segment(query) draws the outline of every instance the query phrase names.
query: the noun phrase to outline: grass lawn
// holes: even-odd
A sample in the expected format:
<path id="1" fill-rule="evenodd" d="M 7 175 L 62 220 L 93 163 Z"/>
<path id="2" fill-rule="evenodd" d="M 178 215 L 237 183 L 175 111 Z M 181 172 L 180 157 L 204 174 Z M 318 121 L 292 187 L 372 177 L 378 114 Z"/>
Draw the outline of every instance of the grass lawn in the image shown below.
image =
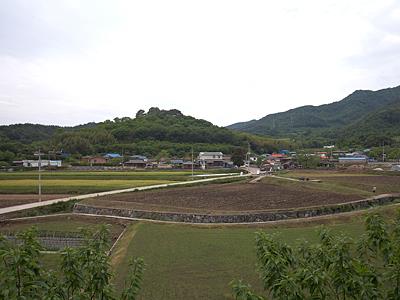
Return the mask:
<path id="1" fill-rule="evenodd" d="M 77 194 L 88 193 L 127 188 L 151 185 L 154 185 L 175 182 L 168 180 L 149 180 L 145 179 L 137 180 L 130 179 L 126 180 L 116 179 L 103 179 L 101 178 L 96 180 L 94 179 L 48 179 L 42 180 L 42 193 L 49 194 Z M 5 180 L 0 180 L 0 194 L 24 194 L 37 193 L 38 185 L 38 181 L 33 179 L 9 179 Z"/>
<path id="2" fill-rule="evenodd" d="M 129 237 L 118 245 L 112 259 L 112 265 L 116 274 L 114 281 L 118 288 L 123 287 L 124 277 L 127 271 L 129 259 L 135 256 L 143 257 L 147 265 L 140 299 L 231 299 L 231 294 L 229 282 L 234 279 L 242 279 L 252 285 L 256 291 L 262 293 L 262 288 L 255 265 L 256 263 L 254 233 L 259 230 L 280 234 L 281 239 L 290 244 L 294 244 L 303 239 L 313 242 L 317 241 L 320 224 L 324 223 L 336 233 L 343 232 L 351 237 L 356 238 L 364 232 L 363 217 L 366 211 L 364 211 L 344 216 L 335 216 L 317 221 L 305 220 L 276 224 L 247 227 L 239 226 L 233 227 L 221 226 L 203 227 L 187 225 L 170 225 L 146 223 L 137 223 L 128 229 Z M 378 211 L 391 219 L 400 205 L 384 206 L 366 212 Z"/>

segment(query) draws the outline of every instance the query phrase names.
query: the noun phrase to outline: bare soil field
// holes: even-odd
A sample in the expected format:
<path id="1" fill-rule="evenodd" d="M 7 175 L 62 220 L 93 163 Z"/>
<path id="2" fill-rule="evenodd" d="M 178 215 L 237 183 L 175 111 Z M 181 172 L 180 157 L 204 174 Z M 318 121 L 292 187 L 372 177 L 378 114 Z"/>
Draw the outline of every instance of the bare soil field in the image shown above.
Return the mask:
<path id="1" fill-rule="evenodd" d="M 297 183 L 281 185 L 277 182 L 263 181 L 255 184 L 248 183 L 220 184 L 181 188 L 174 188 L 121 194 L 89 199 L 84 200 L 82 203 L 101 207 L 124 208 L 155 211 L 208 213 L 218 212 L 223 213 L 270 210 L 275 209 L 283 209 L 305 207 L 348 202 L 365 198 L 356 194 L 349 194 L 316 189 L 307 184 L 299 184 Z"/>
<path id="2" fill-rule="evenodd" d="M 327 177 L 323 179 L 328 182 L 332 182 L 340 184 L 344 186 L 351 186 L 351 187 L 366 191 L 371 191 L 373 186 L 377 187 L 376 193 L 382 194 L 385 193 L 391 193 L 400 192 L 400 176 L 373 176 L 367 175 L 369 176 L 357 176 L 350 178 L 345 176 L 341 177 L 342 176 Z"/>
<path id="3" fill-rule="evenodd" d="M 396 193 L 400 192 L 400 176 L 395 174 L 391 175 L 384 174 L 380 175 L 375 173 L 357 172 L 350 173 L 346 171 L 312 170 L 294 170 L 284 175 L 294 178 L 305 177 L 312 179 L 319 179 L 325 182 L 335 184 L 338 186 L 348 187 L 362 191 L 371 192 L 374 185 L 377 189 L 376 194 L 392 193 Z"/>
<path id="4" fill-rule="evenodd" d="M 0 194 L 0 208 L 8 207 L 18 205 L 36 202 L 38 201 L 38 195 L 36 194 Z M 61 194 L 45 194 L 47 195 L 42 195 L 42 201 L 68 197 L 71 195 Z"/>

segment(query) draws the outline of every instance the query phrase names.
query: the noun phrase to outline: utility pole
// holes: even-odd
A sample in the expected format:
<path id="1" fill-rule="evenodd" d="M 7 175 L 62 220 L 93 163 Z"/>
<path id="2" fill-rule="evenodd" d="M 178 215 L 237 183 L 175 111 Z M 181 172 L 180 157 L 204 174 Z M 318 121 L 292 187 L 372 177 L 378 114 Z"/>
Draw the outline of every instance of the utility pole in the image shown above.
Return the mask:
<path id="1" fill-rule="evenodd" d="M 122 169 L 124 169 L 124 150 L 122 147 Z"/>
<path id="2" fill-rule="evenodd" d="M 246 161 L 247 167 L 250 167 L 250 157 L 251 153 L 250 144 L 248 141 L 248 150 L 246 156 Z"/>
<path id="3" fill-rule="evenodd" d="M 38 186 L 39 202 L 41 202 L 42 198 L 41 180 L 41 156 L 42 154 L 40 148 L 38 149 L 40 150 L 33 155 L 38 156 Z"/>
<path id="4" fill-rule="evenodd" d="M 192 154 L 191 152 L 192 155 L 192 181 L 194 178 L 194 154 L 193 145 L 191 150 Z"/>

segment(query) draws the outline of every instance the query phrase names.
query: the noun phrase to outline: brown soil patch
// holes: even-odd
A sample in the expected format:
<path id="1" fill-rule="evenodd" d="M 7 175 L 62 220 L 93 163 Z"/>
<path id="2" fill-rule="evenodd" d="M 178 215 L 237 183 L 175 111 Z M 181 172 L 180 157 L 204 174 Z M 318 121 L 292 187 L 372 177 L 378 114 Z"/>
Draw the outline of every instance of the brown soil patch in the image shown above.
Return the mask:
<path id="1" fill-rule="evenodd" d="M 352 177 L 342 176 L 344 177 L 338 176 L 333 177 L 327 177 L 323 178 L 323 181 L 339 183 L 344 186 L 346 186 L 360 189 L 361 190 L 371 192 L 373 186 L 377 187 L 377 194 L 391 193 L 395 193 L 400 192 L 400 176 L 356 176 Z"/>
<path id="2" fill-rule="evenodd" d="M 254 184 L 245 183 L 233 184 L 217 184 L 202 186 L 179 188 L 173 188 L 121 194 L 89 199 L 83 201 L 83 203 L 101 207 L 124 208 L 130 208 L 144 210 L 179 212 L 202 212 L 206 213 L 219 212 L 233 212 L 258 211 L 276 209 L 285 209 L 341 203 L 363 199 L 360 195 L 343 194 L 332 192 L 313 189 L 308 185 L 297 184 L 286 186 L 281 186 L 277 184 L 270 184 L 261 182 Z"/>
<path id="3" fill-rule="evenodd" d="M 0 208 L 8 207 L 13 206 L 30 203 L 37 202 L 38 200 L 38 195 L 36 194 L 0 194 Z M 44 194 L 46 195 L 42 195 L 42 201 L 68 197 L 71 195 L 59 194 Z"/>

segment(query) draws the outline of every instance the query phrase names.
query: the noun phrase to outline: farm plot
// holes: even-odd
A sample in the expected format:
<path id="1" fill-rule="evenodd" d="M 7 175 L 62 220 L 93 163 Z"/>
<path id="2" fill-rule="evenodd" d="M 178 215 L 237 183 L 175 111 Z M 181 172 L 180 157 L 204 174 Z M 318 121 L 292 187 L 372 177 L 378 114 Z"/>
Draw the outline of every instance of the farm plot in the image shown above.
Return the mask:
<path id="1" fill-rule="evenodd" d="M 62 171 L 57 171 L 51 172 L 47 171 L 41 173 L 42 179 L 42 193 L 47 194 L 80 194 L 127 188 L 144 186 L 191 180 L 191 172 L 187 171 L 99 171 L 95 172 L 87 171 L 76 172 Z M 28 172 L 0 173 L 0 194 L 35 194 L 38 190 L 38 172 L 26 171 Z M 211 175 L 215 174 L 216 170 L 209 171 L 196 171 L 195 175 Z M 218 170 L 218 173 L 223 173 L 229 170 Z M 29 199 L 28 201 L 24 203 L 29 203 Z"/>
<path id="2" fill-rule="evenodd" d="M 78 179 L 87 180 L 91 179 L 102 180 L 167 180 L 177 181 L 190 180 L 191 171 L 181 170 L 172 170 L 168 171 L 163 171 L 45 171 L 41 172 L 42 179 Z M 36 180 L 38 177 L 38 171 L 25 171 L 23 172 L 12 172 L 10 173 L 0 172 L 0 180 L 15 179 L 31 179 Z M 214 170 L 195 170 L 193 175 L 212 175 L 217 173 L 238 172 L 237 170 L 223 169 L 218 169 Z"/>
<path id="3" fill-rule="evenodd" d="M 46 179 L 42 181 L 42 193 L 47 194 L 80 194 L 98 192 L 110 190 L 120 189 L 168 183 L 175 181 L 165 180 L 126 180 L 104 179 L 93 180 L 81 179 Z M 0 180 L 0 194 L 31 194 L 37 192 L 38 188 L 38 181 L 31 179 L 10 179 L 5 180 Z"/>
<path id="4" fill-rule="evenodd" d="M 330 183 L 343 185 L 343 186 L 355 188 L 359 189 L 359 190 L 371 192 L 373 186 L 377 187 L 376 193 L 382 194 L 385 193 L 396 193 L 400 192 L 400 176 L 360 176 L 354 177 L 350 180 L 346 177 L 335 176 L 337 177 L 328 177 L 324 179 Z"/>
<path id="5" fill-rule="evenodd" d="M 86 199 L 81 203 L 92 206 L 118 208 L 125 208 L 143 210 L 173 212 L 222 213 L 257 211 L 276 209 L 285 209 L 341 203 L 362 199 L 363 195 L 344 190 L 336 192 L 322 189 L 316 184 L 309 184 L 277 180 L 278 179 L 268 178 L 257 184 L 246 183 L 215 184 L 204 186 L 197 186 L 181 188 L 171 188 L 160 190 L 154 190 L 122 194 Z"/>
<path id="6" fill-rule="evenodd" d="M 109 226 L 110 232 L 110 243 L 114 244 L 117 239 L 123 231 L 125 227 L 132 223 L 129 221 L 123 220 L 107 219 L 99 217 L 91 217 L 68 214 L 69 215 L 55 216 L 50 216 L 35 218 L 0 221 L 0 235 L 3 234 L 8 235 L 20 232 L 34 226 L 38 229 L 40 237 L 44 231 L 47 234 L 52 233 L 56 236 L 73 236 L 82 229 L 94 230 L 103 224 Z M 50 269 L 57 272 L 59 269 L 61 261 L 61 254 L 57 252 L 55 253 L 44 253 L 41 257 L 41 262 L 46 269 Z"/>
<path id="7" fill-rule="evenodd" d="M 29 203 L 36 202 L 38 201 L 38 195 L 36 194 L 0 194 L 0 208 L 2 208 L 12 206 Z M 42 195 L 42 199 L 43 201 L 48 200 L 67 197 L 70 196 L 67 194 L 45 194 L 47 195 Z"/>
<path id="8" fill-rule="evenodd" d="M 318 240 L 318 232 L 323 224 L 333 232 L 338 234 L 343 233 L 352 238 L 358 238 L 364 231 L 364 219 L 367 213 L 379 212 L 388 220 L 393 220 L 396 216 L 400 205 L 396 204 L 365 211 L 358 211 L 343 215 L 328 216 L 316 219 L 284 221 L 279 223 L 245 226 L 204 226 L 139 223 L 134 225 L 135 233 L 129 243 L 121 245 L 125 250 L 124 255 L 113 260 L 113 266 L 115 273 L 114 284 L 119 288 L 123 286 L 129 260 L 133 257 L 143 257 L 146 264 L 143 285 L 139 298 L 148 300 L 155 299 L 232 299 L 231 289 L 228 284 L 234 279 L 242 279 L 246 282 L 251 284 L 254 291 L 262 295 L 262 286 L 256 270 L 255 231 L 264 231 L 278 234 L 282 241 L 294 246 L 304 240 L 312 243 Z"/>
<path id="9" fill-rule="evenodd" d="M 311 179 L 320 179 L 323 184 L 330 185 L 334 189 L 338 187 L 351 189 L 360 193 L 365 193 L 372 194 L 372 187 L 377 187 L 376 194 L 392 193 L 396 193 L 400 192 L 400 176 L 384 174 L 368 173 L 348 173 L 341 171 L 330 171 L 308 170 L 298 170 L 289 172 L 283 175 L 294 178 L 305 177 Z"/>
<path id="10" fill-rule="evenodd" d="M 82 229 L 87 229 L 92 230 L 96 229 L 99 225 L 104 224 L 110 226 L 111 240 L 116 240 L 127 224 L 131 223 L 125 220 L 107 219 L 99 217 L 91 217 L 69 214 L 65 215 L 60 215 L 32 218 L 13 220 L 8 220 L 0 221 L 0 233 L 15 232 L 19 232 L 34 226 L 40 231 L 60 233 L 65 233 L 78 232 Z"/>

